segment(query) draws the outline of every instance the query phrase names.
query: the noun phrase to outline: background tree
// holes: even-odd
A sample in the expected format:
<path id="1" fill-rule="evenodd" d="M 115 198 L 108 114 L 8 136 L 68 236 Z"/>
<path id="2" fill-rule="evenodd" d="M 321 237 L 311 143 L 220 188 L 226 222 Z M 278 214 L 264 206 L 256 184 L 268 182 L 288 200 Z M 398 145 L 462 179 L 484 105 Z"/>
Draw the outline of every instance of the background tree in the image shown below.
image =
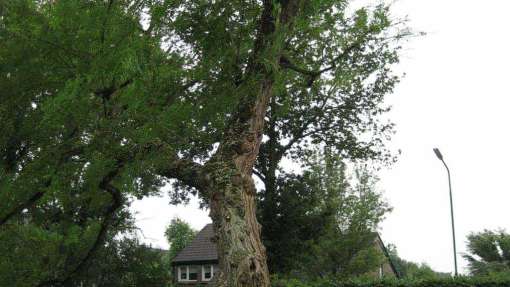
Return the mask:
<path id="1" fill-rule="evenodd" d="M 462 255 L 468 262 L 469 272 L 474 275 L 489 275 L 497 273 L 510 273 L 510 235 L 503 230 L 496 231 L 484 230 L 483 232 L 475 233 L 471 233 L 467 238 L 467 249 L 470 254 Z"/>
<path id="2" fill-rule="evenodd" d="M 394 159 L 390 151 L 385 148 L 385 144 L 393 133 L 393 124 L 378 117 L 388 111 L 389 107 L 384 105 L 384 95 L 391 93 L 398 80 L 391 70 L 392 65 L 398 61 L 399 40 L 409 35 L 409 30 L 402 26 L 402 22 L 393 21 L 389 18 L 388 7 L 382 6 L 361 9 L 352 14 L 344 12 L 349 3 L 345 2 L 343 8 L 335 10 L 323 10 L 322 15 L 317 18 L 325 21 L 298 32 L 302 39 L 313 38 L 315 45 L 310 45 L 305 41 L 294 40 L 296 45 L 282 59 L 282 65 L 295 72 L 285 75 L 286 88 L 277 90 L 274 97 L 270 103 L 266 120 L 266 140 L 262 143 L 257 163 L 254 172 L 263 183 L 263 187 L 259 192 L 259 220 L 262 224 L 264 240 L 267 245 L 271 271 L 280 272 L 286 269 L 278 259 L 283 254 L 289 254 L 285 244 L 279 244 L 281 234 L 287 234 L 292 221 L 300 225 L 306 224 L 302 220 L 298 222 L 281 215 L 281 207 L 291 201 L 295 211 L 310 205 L 310 198 L 301 196 L 293 197 L 296 183 L 303 178 L 281 165 L 282 160 L 289 160 L 296 164 L 300 164 L 302 169 L 311 169 L 307 159 L 319 145 L 326 145 L 346 161 L 368 161 L 382 163 L 391 163 Z M 299 68 L 295 62 L 287 62 L 288 59 L 297 60 L 299 65 L 310 66 L 317 64 L 302 55 L 321 58 L 321 52 L 331 50 L 343 51 L 325 61 L 333 64 L 321 69 L 317 68 L 321 73 L 310 73 Z M 335 26 L 333 34 L 339 36 L 330 42 L 330 34 L 319 32 L 326 26 L 335 21 L 342 24 Z M 314 235 L 318 236 L 320 232 L 305 232 L 309 238 Z M 397 27 L 401 30 L 395 34 L 388 31 Z M 304 217 L 297 211 L 291 215 L 299 218 Z M 319 77 L 322 73 L 331 73 L 331 77 Z M 321 191 L 315 189 L 308 192 L 318 192 L 317 197 L 321 196 Z M 309 224 L 314 225 L 314 219 L 310 219 Z M 317 231 L 320 227 L 308 227 Z M 306 81 L 307 85 L 297 84 Z M 285 250 L 278 250 L 280 245 Z M 294 261 L 290 255 L 289 261 Z M 282 194 L 290 192 L 288 196 Z"/>
<path id="3" fill-rule="evenodd" d="M 179 218 L 173 218 L 171 222 L 167 227 L 165 231 L 165 236 L 170 246 L 168 253 L 169 259 L 172 259 L 194 239 L 197 233 L 196 230 L 193 230 L 188 223 L 184 221 Z"/>
<path id="4" fill-rule="evenodd" d="M 378 266 L 382 257 L 374 247 L 376 227 L 390 209 L 379 193 L 375 189 L 376 178 L 366 169 L 357 167 L 355 180 L 350 180 L 346 175 L 346 166 L 338 155 L 327 148 L 323 151 L 317 150 L 309 158 L 307 164 L 311 168 L 299 176 L 286 175 L 286 185 L 280 186 L 281 190 L 276 199 L 280 203 L 277 207 L 275 221 L 283 226 L 274 226 L 275 230 L 286 230 L 274 235 L 274 241 L 270 241 L 264 237 L 264 242 L 268 248 L 269 266 L 273 272 L 282 274 L 300 274 L 309 278 L 329 276 L 344 277 L 360 275 L 373 270 Z"/>
<path id="5" fill-rule="evenodd" d="M 100 249 L 84 270 L 78 274 L 73 280 L 70 286 L 113 286 L 146 286 L 150 287 L 165 286 L 170 286 L 170 265 L 165 261 L 166 251 L 153 248 L 140 242 L 136 237 L 133 238 L 127 237 L 120 239 L 114 239 L 108 240 L 104 247 Z"/>
<path id="6" fill-rule="evenodd" d="M 383 199 L 381 194 L 376 191 L 375 184 L 378 180 L 367 168 L 360 166 L 354 169 L 355 177 L 352 183 L 349 183 L 345 177 L 345 166 L 341 161 L 339 157 L 328 153 L 327 149 L 322 164 L 312 165 L 312 173 L 319 183 L 315 188 L 326 190 L 326 195 L 324 199 L 326 214 L 331 214 L 325 228 L 319 232 L 319 237 L 312 239 L 312 248 L 308 255 L 308 260 L 304 260 L 303 268 L 315 276 L 323 277 L 332 276 L 338 278 L 344 278 L 362 275 L 374 270 L 382 264 L 383 256 L 375 245 L 377 226 L 391 209 Z M 310 268 L 306 268 L 307 264 Z"/>
<path id="7" fill-rule="evenodd" d="M 401 278 L 424 279 L 432 279 L 452 277 L 450 273 L 436 272 L 429 266 L 425 263 L 417 263 L 409 261 L 403 259 L 399 256 L 395 245 L 389 244 L 387 247 L 388 252 L 391 259 Z"/>
<path id="8" fill-rule="evenodd" d="M 357 114 L 356 104 L 372 98 L 359 90 L 367 86 L 380 97 L 391 90 L 383 88 L 396 81 L 390 74 L 390 63 L 397 61 L 395 43 L 402 35 L 389 18 L 389 10 L 383 6 L 355 11 L 352 17 L 346 1 L 225 1 L 189 1 L 103 0 L 80 1 L 23 0 L 0 2 L 1 73 L 0 130 L 0 225 L 3 238 L 21 237 L 28 241 L 38 237 L 38 247 L 51 246 L 51 265 L 41 253 L 38 276 L 32 285 L 47 286 L 65 285 L 90 261 L 132 197 L 139 198 L 159 192 L 160 187 L 170 182 L 176 185 L 174 200 L 184 200 L 191 194 L 198 194 L 209 205 L 218 242 L 222 272 L 217 280 L 220 286 L 269 286 L 265 250 L 260 239 L 260 228 L 255 216 L 255 189 L 252 173 L 264 134 L 265 120 L 275 118 L 267 110 L 278 111 L 280 127 L 268 130 L 282 132 L 277 141 L 289 140 L 286 131 L 292 121 L 301 121 L 297 114 L 308 115 L 315 111 L 328 111 L 335 102 L 347 118 L 369 119 L 368 128 L 378 113 Z M 309 127 L 332 131 L 320 137 L 331 137 L 344 122 L 329 116 L 333 122 L 305 118 L 301 143 L 306 142 Z M 29 245 L 7 250 L 12 259 L 15 252 L 29 253 Z M 29 220 L 22 219 L 26 213 L 46 213 L 41 223 L 35 215 Z M 337 142 L 343 141 L 345 146 L 358 145 L 351 137 L 343 136 Z M 320 94 L 322 99 L 317 103 L 304 101 Z M 345 94 L 357 95 L 341 105 Z M 353 129 L 353 135 L 363 134 L 367 129 Z"/>

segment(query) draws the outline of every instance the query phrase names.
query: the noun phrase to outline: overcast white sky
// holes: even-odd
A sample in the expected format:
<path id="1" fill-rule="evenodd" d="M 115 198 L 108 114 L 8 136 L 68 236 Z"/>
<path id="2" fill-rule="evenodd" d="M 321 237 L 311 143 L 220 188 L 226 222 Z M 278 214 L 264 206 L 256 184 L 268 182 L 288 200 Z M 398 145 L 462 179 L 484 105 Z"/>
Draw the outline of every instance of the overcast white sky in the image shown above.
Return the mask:
<path id="1" fill-rule="evenodd" d="M 449 272 L 453 271 L 451 228 L 446 170 L 432 152 L 433 147 L 440 148 L 452 173 L 452 177 L 459 263 L 463 272 L 466 262 L 460 257 L 465 250 L 465 238 L 468 233 L 488 229 L 505 228 L 510 231 L 510 197 L 507 165 L 510 161 L 510 138 L 508 125 L 510 121 L 509 75 L 510 59 L 510 0 L 399 0 L 394 5 L 394 15 L 409 15 L 413 29 L 429 33 L 424 37 L 414 40 L 407 45 L 399 68 L 407 74 L 388 101 L 393 107 L 390 117 L 397 125 L 397 134 L 390 146 L 403 150 L 400 159 L 392 168 L 380 172 L 380 186 L 394 210 L 382 225 L 381 232 L 384 242 L 396 244 L 401 256 L 408 260 L 427 263 L 438 271 Z M 207 211 L 199 210 L 196 203 L 185 206 L 169 206 L 167 198 L 148 198 L 133 204 L 133 209 L 138 212 L 137 222 L 146 241 L 156 246 L 168 248 L 163 232 L 172 217 L 178 215 L 198 230 L 210 221 Z"/>

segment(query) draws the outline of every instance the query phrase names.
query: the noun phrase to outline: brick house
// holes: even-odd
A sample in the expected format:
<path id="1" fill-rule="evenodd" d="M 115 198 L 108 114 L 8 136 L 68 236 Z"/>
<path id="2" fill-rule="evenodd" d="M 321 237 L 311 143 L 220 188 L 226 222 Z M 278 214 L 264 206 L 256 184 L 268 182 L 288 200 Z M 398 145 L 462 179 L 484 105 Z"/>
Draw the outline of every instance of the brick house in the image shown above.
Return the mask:
<path id="1" fill-rule="evenodd" d="M 179 286 L 214 286 L 215 276 L 219 270 L 218 263 L 218 255 L 216 245 L 212 240 L 214 233 L 212 224 L 208 224 L 199 232 L 192 242 L 181 251 L 177 255 L 172 261 L 172 271 L 174 275 L 175 281 Z M 379 235 L 376 235 L 374 244 L 383 254 L 387 260 L 375 270 L 369 274 L 375 277 L 398 277 L 398 274 L 391 260 L 384 244 Z"/>

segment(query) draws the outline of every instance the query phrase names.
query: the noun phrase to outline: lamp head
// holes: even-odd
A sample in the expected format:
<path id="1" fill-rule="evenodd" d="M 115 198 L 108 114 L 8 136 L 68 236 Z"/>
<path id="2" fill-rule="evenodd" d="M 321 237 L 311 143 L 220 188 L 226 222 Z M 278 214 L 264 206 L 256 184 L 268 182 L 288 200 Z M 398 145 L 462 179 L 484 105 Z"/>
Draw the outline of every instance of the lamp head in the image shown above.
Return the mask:
<path id="1" fill-rule="evenodd" d="M 439 160 L 440 159 L 442 162 L 443 158 L 443 157 L 441 153 L 438 148 L 433 148 L 434 153 L 435 153 Z"/>

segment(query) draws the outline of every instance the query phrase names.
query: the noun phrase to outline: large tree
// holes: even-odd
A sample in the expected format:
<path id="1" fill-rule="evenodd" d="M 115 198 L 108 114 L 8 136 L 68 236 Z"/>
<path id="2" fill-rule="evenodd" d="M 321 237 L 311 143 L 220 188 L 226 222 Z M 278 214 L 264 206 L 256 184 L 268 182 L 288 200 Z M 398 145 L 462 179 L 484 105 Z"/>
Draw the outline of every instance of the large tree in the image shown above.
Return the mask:
<path id="1" fill-rule="evenodd" d="M 357 106 L 377 105 L 396 80 L 390 74 L 390 64 L 397 60 L 393 42 L 402 35 L 392 24 L 386 7 L 356 10 L 350 18 L 346 1 L 265 0 L 261 1 L 208 1 L 89 0 L 85 1 L 12 0 L 0 2 L 0 87 L 2 91 L 0 106 L 0 191 L 0 231 L 41 242 L 51 241 L 56 246 L 74 246 L 58 249 L 63 261 L 51 272 L 41 273 L 40 286 L 65 285 L 90 259 L 131 198 L 153 194 L 171 180 L 176 186 L 176 199 L 184 199 L 190 194 L 198 194 L 209 206 L 217 238 L 222 272 L 218 279 L 219 286 L 269 286 L 269 280 L 265 251 L 260 239 L 260 228 L 255 215 L 255 187 L 252 174 L 264 135 L 264 123 L 269 120 L 269 142 L 290 140 L 288 144 L 306 140 L 313 130 L 325 131 L 319 136 L 345 146 L 360 145 L 353 135 L 365 136 L 379 109 L 363 109 L 367 113 L 359 113 Z M 346 124 L 329 115 L 322 120 L 306 116 L 329 111 L 364 123 L 337 137 L 337 128 Z M 376 136 L 354 154 L 372 153 L 372 147 L 379 141 Z M 295 132 L 295 121 L 300 122 L 297 139 L 288 137 L 287 128 Z M 39 236 L 33 236 L 33 232 L 19 232 L 33 225 Z M 38 221 L 38 212 L 44 212 L 46 223 Z M 344 104 L 341 95 L 352 95 Z M 276 138 L 270 134 L 276 131 L 282 135 Z M 280 120 L 271 122 L 277 112 Z M 269 150 L 282 151 L 268 145 Z M 11 252 L 20 252 L 26 245 Z"/>

